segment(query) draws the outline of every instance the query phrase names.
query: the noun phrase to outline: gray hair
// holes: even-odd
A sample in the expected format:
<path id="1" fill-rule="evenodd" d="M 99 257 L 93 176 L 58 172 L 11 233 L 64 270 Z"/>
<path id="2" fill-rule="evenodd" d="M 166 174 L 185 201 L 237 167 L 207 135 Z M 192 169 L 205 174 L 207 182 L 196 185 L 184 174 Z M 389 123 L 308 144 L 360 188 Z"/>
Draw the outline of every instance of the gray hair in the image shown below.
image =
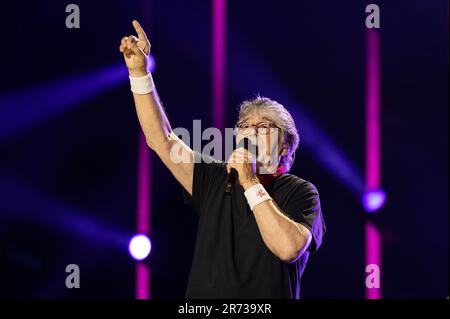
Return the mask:
<path id="1" fill-rule="evenodd" d="M 289 171 L 295 159 L 295 153 L 298 147 L 300 140 L 300 138 L 296 128 L 295 123 L 290 113 L 286 110 L 284 106 L 275 101 L 265 97 L 258 96 L 252 100 L 247 100 L 242 103 L 239 108 L 239 114 L 238 123 L 252 113 L 257 112 L 269 120 L 281 129 L 282 142 L 286 144 L 288 153 L 280 158 L 280 165 L 282 165 Z"/>

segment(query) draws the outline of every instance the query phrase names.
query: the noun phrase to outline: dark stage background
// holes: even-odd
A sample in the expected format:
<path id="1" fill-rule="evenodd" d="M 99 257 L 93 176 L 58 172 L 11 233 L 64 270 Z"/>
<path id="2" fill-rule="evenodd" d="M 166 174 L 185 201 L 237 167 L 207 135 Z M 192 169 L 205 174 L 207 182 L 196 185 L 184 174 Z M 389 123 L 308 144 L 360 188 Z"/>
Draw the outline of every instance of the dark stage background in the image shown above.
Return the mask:
<path id="1" fill-rule="evenodd" d="M 121 37 L 134 33 L 130 22 L 135 18 L 140 20 L 150 39 L 156 64 L 154 80 L 173 127 L 185 127 L 192 131 L 192 119 L 201 119 L 203 128 L 211 126 L 211 1 L 154 0 L 146 4 L 141 0 L 75 1 L 81 11 L 81 29 L 67 29 L 65 8 L 70 1 L 35 1 L 1 3 L 0 15 L 1 52 L 0 129 L 0 297 L 53 298 L 134 298 L 135 264 L 122 240 L 134 234 L 136 221 L 137 173 L 139 127 L 122 57 L 118 49 Z M 385 204 L 375 219 L 383 237 L 382 282 L 383 298 L 445 298 L 448 294 L 449 247 L 448 166 L 448 1 L 372 1 L 380 6 L 382 169 L 382 184 L 387 196 Z M 233 127 L 239 102 L 259 94 L 274 98 L 298 114 L 307 114 L 325 134 L 325 138 L 363 179 L 365 155 L 365 72 L 366 44 L 364 20 L 367 1 L 244 1 L 228 0 L 226 126 Z M 365 298 L 364 223 L 368 217 L 361 204 L 360 196 L 339 173 L 340 166 L 326 167 L 321 164 L 324 155 L 314 151 L 314 136 L 302 135 L 302 127 L 308 125 L 306 117 L 296 116 L 297 125 L 303 139 L 292 172 L 314 183 L 319 190 L 328 231 L 319 252 L 311 256 L 302 280 L 303 298 Z M 194 211 L 182 201 L 181 188 L 155 155 L 151 153 L 152 173 L 152 251 L 148 262 L 151 269 L 151 293 L 153 298 L 183 298 L 190 267 L 198 219 Z M 64 285 L 66 264 L 79 264 L 81 272 L 81 288 L 69 290 Z"/>

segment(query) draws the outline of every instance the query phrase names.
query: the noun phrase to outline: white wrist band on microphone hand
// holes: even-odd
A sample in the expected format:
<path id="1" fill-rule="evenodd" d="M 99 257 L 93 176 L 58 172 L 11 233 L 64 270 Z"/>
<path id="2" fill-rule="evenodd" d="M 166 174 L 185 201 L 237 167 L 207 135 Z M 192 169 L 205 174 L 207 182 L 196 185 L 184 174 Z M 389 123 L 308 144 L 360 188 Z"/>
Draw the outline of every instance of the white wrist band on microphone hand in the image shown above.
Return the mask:
<path id="1" fill-rule="evenodd" d="M 129 76 L 131 88 L 131 91 L 136 94 L 147 94 L 152 92 L 154 88 L 154 85 L 151 73 L 148 73 L 147 75 L 140 77 L 135 77 Z"/>
<path id="2" fill-rule="evenodd" d="M 270 195 L 267 192 L 264 187 L 260 184 L 256 184 L 245 191 L 244 194 L 251 209 L 252 211 L 254 207 L 262 202 L 266 201 L 271 199 Z"/>

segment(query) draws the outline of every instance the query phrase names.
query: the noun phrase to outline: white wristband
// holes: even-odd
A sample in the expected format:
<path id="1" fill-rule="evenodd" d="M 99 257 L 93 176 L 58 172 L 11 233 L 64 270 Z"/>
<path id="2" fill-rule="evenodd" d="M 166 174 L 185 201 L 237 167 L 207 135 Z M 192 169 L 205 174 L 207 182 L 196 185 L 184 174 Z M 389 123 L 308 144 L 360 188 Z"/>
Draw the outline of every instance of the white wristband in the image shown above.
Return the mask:
<path id="1" fill-rule="evenodd" d="M 251 209 L 252 211 L 254 207 L 262 202 L 266 201 L 271 199 L 270 195 L 267 192 L 264 187 L 260 184 L 256 184 L 245 191 L 244 194 Z"/>
<path id="2" fill-rule="evenodd" d="M 148 73 L 147 75 L 140 77 L 135 77 L 129 76 L 131 88 L 131 91 L 136 94 L 147 94 L 152 92 L 154 88 L 154 85 L 151 73 Z"/>

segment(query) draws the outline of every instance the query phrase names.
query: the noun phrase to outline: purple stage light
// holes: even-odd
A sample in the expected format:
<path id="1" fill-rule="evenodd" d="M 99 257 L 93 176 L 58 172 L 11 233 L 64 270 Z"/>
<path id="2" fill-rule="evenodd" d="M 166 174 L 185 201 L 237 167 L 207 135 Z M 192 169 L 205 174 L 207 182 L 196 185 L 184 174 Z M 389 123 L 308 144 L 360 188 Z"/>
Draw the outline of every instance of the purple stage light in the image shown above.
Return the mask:
<path id="1" fill-rule="evenodd" d="M 365 229 L 365 248 L 366 252 L 365 261 L 366 265 L 377 265 L 380 269 L 382 261 L 381 257 L 382 253 L 381 251 L 382 245 L 381 233 L 380 232 L 374 223 L 369 221 L 370 222 L 366 222 Z M 381 291 L 381 287 L 375 288 L 377 287 L 366 287 L 366 299 L 382 299 Z M 381 285 L 381 278 L 378 278 L 378 280 Z"/>
<path id="2" fill-rule="evenodd" d="M 147 57 L 148 63 L 147 68 L 149 72 L 153 73 L 155 69 L 156 65 L 156 63 L 154 57 L 152 55 L 148 55 L 148 59 Z"/>
<path id="3" fill-rule="evenodd" d="M 213 0 L 212 5 L 212 108 L 213 126 L 222 130 L 225 128 L 225 104 L 226 94 L 225 90 L 226 84 L 226 33 L 227 29 L 226 25 L 227 7 L 227 0 Z"/>
<path id="4" fill-rule="evenodd" d="M 151 223 L 151 193 L 152 195 L 151 186 L 152 174 L 151 165 L 151 154 L 146 142 L 145 136 L 142 131 L 139 133 L 138 154 L 137 199 L 137 233 L 144 234 L 150 233 Z M 136 266 L 136 294 L 135 292 L 136 299 L 150 299 L 150 284 L 151 276 L 150 268 L 147 264 L 139 263 Z"/>
<path id="5" fill-rule="evenodd" d="M 68 234 L 86 239 L 94 243 L 111 245 L 122 249 L 127 246 L 129 239 L 126 232 L 109 224 L 105 221 L 96 219 L 91 217 L 91 213 L 81 211 L 58 199 L 53 198 L 18 177 L 14 175 L 0 171 L 0 194 L 5 194 L 5 196 L 0 196 L 0 217 L 40 225 L 46 228 L 56 230 Z"/>
<path id="6" fill-rule="evenodd" d="M 150 253 L 151 249 L 151 244 L 150 239 L 145 235 L 140 234 L 133 236 L 134 237 L 130 240 L 129 247 L 129 251 L 132 257 L 137 260 L 142 260 L 146 258 Z"/>
<path id="7" fill-rule="evenodd" d="M 366 192 L 363 196 L 362 201 L 364 207 L 367 212 L 374 212 L 381 208 L 384 204 L 385 203 L 386 195 L 384 191 L 380 189 L 376 189 L 378 190 L 370 190 Z"/>
<path id="8" fill-rule="evenodd" d="M 371 213 L 377 211 L 384 205 L 386 197 L 385 193 L 381 188 L 381 137 L 380 114 L 381 103 L 380 98 L 380 47 L 379 35 L 376 29 L 368 29 L 366 35 L 367 46 L 366 67 L 366 167 L 365 186 L 366 190 L 362 200 L 365 211 Z M 366 226 L 366 265 L 373 264 L 381 268 L 382 243 L 381 234 L 373 223 L 369 222 Z M 381 299 L 381 288 L 377 289 L 366 287 L 366 299 Z"/>
<path id="9" fill-rule="evenodd" d="M 122 64 L 104 67 L 97 70 L 82 74 L 74 75 L 48 83 L 38 85 L 33 87 L 10 92 L 5 92 L 0 94 L 0 143 L 1 143 L 35 126 L 39 125 L 71 108 L 120 84 L 127 81 L 127 68 Z"/>

